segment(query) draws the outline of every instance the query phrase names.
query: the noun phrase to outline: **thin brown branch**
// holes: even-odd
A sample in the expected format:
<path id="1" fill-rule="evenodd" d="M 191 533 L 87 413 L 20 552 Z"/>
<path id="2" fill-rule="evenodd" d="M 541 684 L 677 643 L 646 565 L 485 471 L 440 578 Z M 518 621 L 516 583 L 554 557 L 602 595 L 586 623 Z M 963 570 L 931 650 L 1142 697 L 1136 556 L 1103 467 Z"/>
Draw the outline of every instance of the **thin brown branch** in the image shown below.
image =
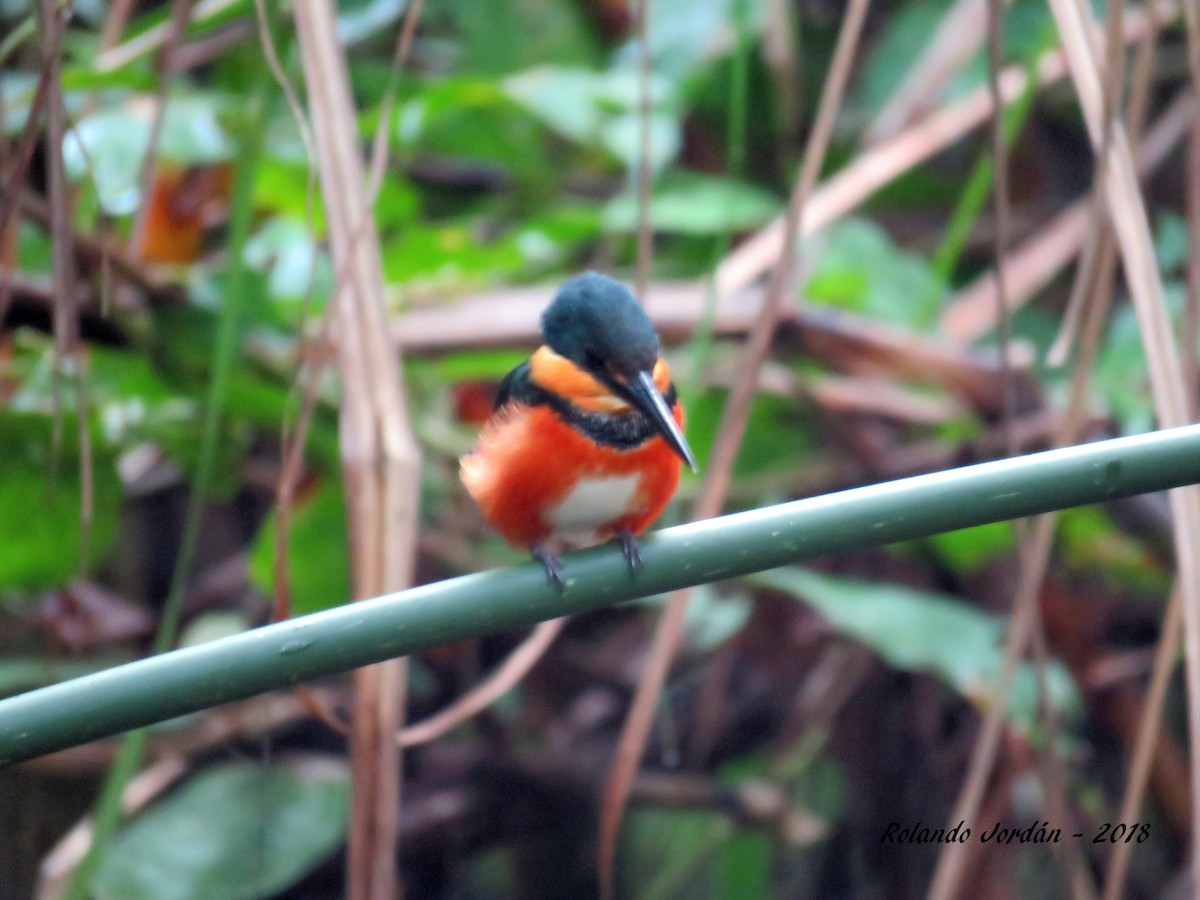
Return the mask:
<path id="1" fill-rule="evenodd" d="M 110 240 L 83 232 L 72 226 L 72 242 L 78 265 L 93 271 L 108 265 L 113 275 L 145 295 L 146 299 L 152 303 L 175 303 L 183 300 L 184 292 L 178 285 L 160 280 L 145 267 L 131 258 Z M 27 190 L 20 196 L 20 211 L 22 216 L 48 230 L 51 226 L 52 208 L 46 200 Z"/>
<path id="2" fill-rule="evenodd" d="M 994 251 L 996 295 L 995 300 L 998 343 L 1004 383 L 1004 400 L 1001 421 L 1004 432 L 1008 435 L 1015 412 L 1015 395 L 1010 354 L 1011 336 L 1010 308 L 1008 299 L 1006 261 L 1008 253 L 1010 225 L 1009 176 L 1008 146 L 1003 114 L 992 115 L 991 141 L 993 164 Z M 993 109 L 1002 110 L 1004 103 L 999 81 L 1003 60 L 1003 13 L 1002 0 L 986 0 L 988 75 L 988 87 Z M 1010 435 L 1006 440 L 1007 453 L 1012 456 L 1015 449 Z"/>
<path id="3" fill-rule="evenodd" d="M 1080 251 L 1088 230 L 1088 223 L 1093 214 L 1093 203 L 1086 198 L 1071 204 L 1014 249 L 1007 258 L 1009 308 L 1015 310 L 1030 302 Z M 994 273 L 989 271 L 963 288 L 948 302 L 941 320 L 941 330 L 952 339 L 972 344 L 995 327 L 996 287 Z M 1184 92 L 1172 102 L 1148 131 L 1138 146 L 1139 172 L 1143 177 L 1157 170 L 1187 132 L 1193 113 L 1193 103 L 1190 95 Z"/>
<path id="4" fill-rule="evenodd" d="M 719 514 L 727 492 L 730 474 L 744 431 L 759 372 L 776 328 L 777 314 L 794 288 L 797 244 L 808 198 L 821 170 L 857 48 L 868 6 L 868 0 L 853 0 L 846 8 L 830 68 L 820 99 L 816 118 L 785 220 L 781 247 L 770 285 L 743 354 L 742 376 L 730 393 L 717 432 L 719 436 L 709 460 L 704 486 L 693 510 L 693 520 L 705 519 Z M 617 834 L 674 653 L 682 634 L 689 596 L 687 591 L 673 594 L 656 629 L 652 649 L 624 725 L 602 801 L 598 866 L 602 896 L 611 897 L 614 889 L 613 876 Z"/>
<path id="5" fill-rule="evenodd" d="M 39 127 L 42 117 L 48 106 L 51 93 L 51 75 L 47 66 L 40 72 L 22 134 L 8 164 L 6 189 L 0 195 L 0 234 L 5 233 L 16 211 L 40 132 Z M 55 17 L 44 35 L 48 43 L 52 38 L 56 44 L 61 42 L 62 31 L 65 26 L 60 17 Z"/>
<path id="6" fill-rule="evenodd" d="M 566 622 L 566 617 L 541 622 L 526 639 L 510 654 L 496 671 L 445 709 L 424 720 L 408 725 L 398 733 L 397 740 L 401 747 L 411 747 L 436 740 L 477 715 L 521 682 L 561 632 Z"/>
<path id="7" fill-rule="evenodd" d="M 165 117 L 170 86 L 170 65 L 173 52 L 181 41 L 196 0 L 172 0 L 171 15 L 168 24 L 168 33 L 156 61 L 158 79 L 149 134 L 140 165 L 138 182 L 142 199 L 132 229 L 130 246 L 135 257 L 140 257 L 152 203 L 153 184 L 157 167 L 157 158 Z"/>
<path id="8" fill-rule="evenodd" d="M 913 330 L 821 306 L 789 306 L 777 311 L 775 338 L 814 357 L 867 377 L 885 376 L 941 386 L 984 415 L 993 416 L 1001 408 L 1002 386 L 999 367 L 993 359 Z M 545 288 L 512 288 L 492 291 L 454 302 L 411 311 L 400 318 L 395 340 L 408 354 L 437 353 L 465 347 L 535 345 L 540 342 L 536 319 L 545 302 Z M 655 282 L 644 305 L 661 336 L 668 342 L 684 340 L 696 331 L 706 314 L 705 285 L 689 282 Z M 712 318 L 712 333 L 724 337 L 743 337 L 751 332 L 763 309 L 765 291 L 755 287 L 718 299 Z M 1013 361 L 1022 398 L 1036 395 L 1036 387 L 1028 375 L 1033 357 L 1014 346 Z"/>
<path id="9" fill-rule="evenodd" d="M 72 243 L 71 210 L 63 152 L 66 112 L 62 95 L 61 76 L 61 39 L 67 14 L 54 0 L 43 0 L 41 11 L 43 30 L 43 60 L 50 88 L 46 110 L 48 174 L 55 300 L 54 307 L 55 371 L 56 411 L 62 373 L 72 379 L 80 475 L 80 515 L 79 574 L 85 575 L 89 565 L 94 495 L 93 459 L 80 340 L 79 315 L 75 282 L 75 255 Z"/>
<path id="10" fill-rule="evenodd" d="M 1068 356 L 1082 310 L 1101 279 L 1111 279 L 1116 258 L 1114 236 L 1105 216 L 1106 202 L 1103 173 L 1108 163 L 1115 115 L 1120 106 L 1119 92 L 1124 68 L 1124 51 L 1118 40 L 1124 15 L 1124 0 L 1115 0 L 1107 6 L 1104 48 L 1106 64 L 1103 72 L 1102 99 L 1103 129 L 1094 165 L 1093 184 L 1086 239 L 1076 270 L 1066 313 L 1059 334 L 1049 352 L 1048 359 L 1052 365 L 1062 365 Z"/>
<path id="11" fill-rule="evenodd" d="M 1156 750 L 1159 744 L 1165 698 L 1175 666 L 1177 654 L 1181 648 L 1183 625 L 1182 595 L 1177 587 L 1171 591 L 1155 656 L 1151 680 L 1144 699 L 1128 778 L 1120 809 L 1121 821 L 1135 821 L 1138 816 L 1149 779 Z M 1125 895 L 1124 888 L 1133 848 L 1117 844 L 1106 868 L 1103 900 L 1117 900 Z"/>
<path id="12" fill-rule="evenodd" d="M 273 575 L 274 598 L 272 619 L 282 620 L 290 616 L 291 600 L 289 550 L 290 521 L 295 492 L 303 466 L 303 454 L 317 399 L 317 388 L 324 358 L 318 357 L 295 382 L 288 396 L 288 409 L 298 388 L 302 399 L 294 431 L 289 425 L 286 410 L 281 425 L 281 472 L 276 492 Z M 315 282 L 314 277 L 319 246 L 315 227 L 316 149 L 310 126 L 294 86 L 283 67 L 273 40 L 265 0 L 254 0 L 260 42 L 268 67 L 282 92 L 305 151 L 306 170 L 305 219 L 310 237 L 310 252 L 313 263 L 304 296 L 298 328 L 300 339 L 297 348 L 297 361 L 309 358 L 306 325 Z M 310 702 L 318 719 L 343 732 L 347 729 L 332 712 L 322 708 L 313 695 L 305 693 L 305 702 Z M 322 318 L 322 344 L 329 338 L 332 314 Z"/>
<path id="13" fill-rule="evenodd" d="M 381 186 L 388 155 L 389 140 L 392 130 L 392 115 L 400 80 L 400 76 L 409 55 L 417 26 L 423 12 L 424 0 L 412 0 L 408 5 L 393 53 L 388 83 L 379 110 L 379 120 L 373 138 L 370 157 L 370 171 L 368 185 L 368 195 L 373 205 Z"/>
<path id="14" fill-rule="evenodd" d="M 650 0 L 637 0 L 636 25 L 638 45 L 639 156 L 637 166 L 637 194 L 638 202 L 637 225 L 637 263 L 635 288 L 638 297 L 645 299 L 650 280 L 653 261 L 653 232 L 651 220 L 651 194 L 653 178 L 651 168 L 651 50 L 649 44 L 648 17 Z"/>

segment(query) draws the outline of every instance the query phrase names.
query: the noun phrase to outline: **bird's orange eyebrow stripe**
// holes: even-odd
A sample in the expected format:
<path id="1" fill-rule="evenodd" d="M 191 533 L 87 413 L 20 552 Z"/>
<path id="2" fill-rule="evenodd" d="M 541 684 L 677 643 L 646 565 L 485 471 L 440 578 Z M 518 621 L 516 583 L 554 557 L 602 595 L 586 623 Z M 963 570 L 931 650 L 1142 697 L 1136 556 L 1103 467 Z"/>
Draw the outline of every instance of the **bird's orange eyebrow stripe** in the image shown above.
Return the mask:
<path id="1" fill-rule="evenodd" d="M 555 352 L 544 344 L 532 356 L 530 362 L 530 375 L 533 382 L 544 389 L 569 399 L 594 398 L 612 394 L 605 386 L 573 362 Z"/>
<path id="2" fill-rule="evenodd" d="M 615 395 L 604 385 L 572 361 L 554 352 L 549 346 L 543 345 L 532 356 L 530 362 L 530 377 L 535 384 L 584 408 L 612 412 L 627 409 L 629 404 Z M 661 357 L 656 363 L 653 373 L 653 379 L 660 392 L 665 393 L 670 384 L 669 366 Z"/>

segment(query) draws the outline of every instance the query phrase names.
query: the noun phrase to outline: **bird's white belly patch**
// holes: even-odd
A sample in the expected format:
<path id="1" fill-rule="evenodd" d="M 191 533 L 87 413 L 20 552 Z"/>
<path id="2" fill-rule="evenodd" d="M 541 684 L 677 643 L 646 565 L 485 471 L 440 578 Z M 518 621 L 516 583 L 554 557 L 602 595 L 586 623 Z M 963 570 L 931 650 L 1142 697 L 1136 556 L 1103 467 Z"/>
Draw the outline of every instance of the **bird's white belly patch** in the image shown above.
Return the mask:
<path id="1" fill-rule="evenodd" d="M 562 540 L 584 543 L 594 541 L 599 527 L 621 517 L 632 510 L 641 478 L 640 472 L 625 476 L 581 479 L 562 502 L 544 514 L 544 521 L 552 527 L 552 537 Z"/>

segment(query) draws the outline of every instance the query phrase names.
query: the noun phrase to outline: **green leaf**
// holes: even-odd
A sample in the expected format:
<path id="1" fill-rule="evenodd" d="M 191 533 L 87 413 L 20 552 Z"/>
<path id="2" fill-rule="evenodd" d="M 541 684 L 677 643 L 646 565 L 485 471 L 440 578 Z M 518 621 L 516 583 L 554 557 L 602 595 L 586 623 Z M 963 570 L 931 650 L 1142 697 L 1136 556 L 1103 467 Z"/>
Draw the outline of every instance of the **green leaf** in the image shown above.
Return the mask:
<path id="1" fill-rule="evenodd" d="M 895 12 L 886 19 L 882 34 L 873 44 L 861 68 L 857 99 L 870 113 L 878 112 L 906 75 L 923 47 L 927 44 L 944 14 L 951 4 L 951 0 L 911 0 L 896 8 Z M 934 103 L 937 98 L 929 98 L 929 102 Z"/>
<path id="2" fill-rule="evenodd" d="M 655 73 L 677 83 L 694 74 L 718 54 L 729 50 L 725 34 L 730 27 L 732 0 L 657 0 L 648 7 L 647 28 L 651 52 L 652 67 Z M 761 30 L 760 4 L 752 4 L 750 24 L 754 34 Z M 632 63 L 636 56 L 636 45 L 632 41 L 617 52 L 620 57 Z"/>
<path id="3" fill-rule="evenodd" d="M 967 572 L 977 569 L 985 563 L 1010 550 L 1016 545 L 1011 523 L 1003 522 L 936 535 L 929 539 L 951 567 L 960 572 Z"/>
<path id="4" fill-rule="evenodd" d="M 622 841 L 620 869 L 624 874 L 623 879 L 638 887 L 636 895 L 644 900 L 663 900 L 676 897 L 705 897 L 713 895 L 712 887 L 721 850 L 735 833 L 735 827 L 726 816 L 705 810 L 635 808 L 629 811 L 628 824 Z"/>
<path id="5" fill-rule="evenodd" d="M 633 69 L 614 69 L 604 73 L 576 68 L 542 65 L 509 76 L 500 84 L 507 95 L 560 135 L 582 145 L 603 149 L 630 168 L 640 159 L 640 111 L 638 83 Z M 672 83 L 653 75 L 650 82 L 651 169 L 658 171 L 675 158 L 681 144 L 678 106 Z"/>
<path id="6" fill-rule="evenodd" d="M 600 140 L 603 147 L 628 168 L 632 169 L 639 164 L 642 155 L 641 142 L 642 120 L 640 115 L 630 112 L 611 118 L 601 126 Z M 652 172 L 659 172 L 677 156 L 683 141 L 676 116 L 672 113 L 654 112 L 648 118 L 650 134 L 648 153 L 649 165 Z"/>
<path id="7" fill-rule="evenodd" d="M 247 631 L 252 626 L 244 613 L 231 611 L 208 611 L 198 616 L 188 624 L 181 634 L 178 643 L 179 648 L 194 646 Z"/>
<path id="8" fill-rule="evenodd" d="M 1155 217 L 1154 228 L 1154 248 L 1159 267 L 1166 274 L 1179 274 L 1186 264 L 1190 253 L 1190 237 L 1187 223 L 1179 216 L 1170 212 L 1162 212 Z"/>
<path id="9" fill-rule="evenodd" d="M 1123 434 L 1134 434 L 1153 430 L 1155 421 L 1145 350 L 1135 312 L 1127 303 L 1114 311 L 1093 374 L 1093 387 L 1104 399 Z M 1177 328 L 1184 304 L 1184 287 L 1178 282 L 1164 283 L 1165 302 Z"/>
<path id="10" fill-rule="evenodd" d="M 837 306 L 878 318 L 922 329 L 931 328 L 936 319 L 942 290 L 927 261 L 921 257 L 897 248 L 887 232 L 874 223 L 859 219 L 847 219 L 829 230 L 805 290 L 807 299 Z"/>
<path id="11" fill-rule="evenodd" d="M 578 4 L 567 0 L 451 0 L 447 5 L 463 37 L 463 55 L 465 67 L 470 71 L 492 76 L 505 74 L 537 62 L 565 63 L 589 65 L 599 62 L 599 47 L 581 14 Z"/>
<path id="12" fill-rule="evenodd" d="M 752 229 L 766 222 L 780 210 L 779 200 L 765 190 L 737 180 L 683 171 L 667 174 L 655 187 L 651 198 L 650 215 L 653 228 L 658 232 L 697 235 L 716 235 Z M 638 203 L 635 193 L 625 192 L 612 200 L 604 210 L 603 223 L 608 230 L 630 232 L 637 231 Z"/>
<path id="13" fill-rule="evenodd" d="M 541 65 L 510 76 L 502 81 L 502 88 L 513 100 L 523 105 L 548 126 L 567 138 L 579 143 L 594 143 L 599 132 L 601 116 L 597 101 L 602 88 L 603 76 L 590 70 Z"/>
<path id="14" fill-rule="evenodd" d="M 337 36 L 344 45 L 354 45 L 371 37 L 398 20 L 408 5 L 407 0 L 340 0 L 336 7 L 337 11 Z"/>
<path id="15" fill-rule="evenodd" d="M 859 82 L 858 101 L 871 113 L 878 112 L 910 70 L 931 39 L 939 23 L 952 4 L 950 0 L 913 0 L 899 6 L 887 20 L 881 38 L 875 42 L 862 68 L 863 74 Z M 1047 27 L 1052 25 L 1046 5 L 1039 0 L 1015 0 L 1005 12 L 1003 55 L 1008 60 L 1023 59 L 1038 50 L 1045 38 Z M 985 52 L 980 49 L 958 76 L 950 81 L 941 95 L 924 98 L 931 108 L 947 98 L 958 96 L 985 83 L 987 69 Z"/>
<path id="16" fill-rule="evenodd" d="M 688 644 L 698 653 L 703 654 L 711 651 L 739 633 L 749 619 L 752 608 L 751 599 L 743 593 L 724 594 L 717 591 L 713 585 L 707 584 L 694 588 L 685 619 L 685 632 Z M 648 596 L 643 602 L 647 605 L 658 607 L 665 605 L 670 595 Z"/>
<path id="17" fill-rule="evenodd" d="M 50 415 L 0 411 L 0 549 L 0 590 L 29 590 L 58 586 L 79 571 L 81 524 L 81 487 L 77 457 L 78 435 L 74 414 L 64 411 L 62 418 L 61 452 L 57 461 L 53 455 L 53 421 Z M 121 491 L 113 459 L 103 443 L 93 438 L 94 487 L 93 514 L 89 537 L 89 558 L 96 559 L 106 553 L 115 538 Z M 73 409 L 70 393 L 64 390 L 63 410 Z"/>
<path id="18" fill-rule="evenodd" d="M 1090 573 L 1107 581 L 1117 581 L 1119 591 L 1133 589 L 1160 596 L 1170 591 L 1170 572 L 1154 559 L 1143 542 L 1127 534 L 1117 527 L 1101 508 L 1081 507 L 1062 511 L 1059 515 L 1062 552 L 1067 564 L 1073 569 Z"/>
<path id="19" fill-rule="evenodd" d="M 348 772 L 341 763 L 324 761 L 265 767 L 243 762 L 209 769 L 146 810 L 120 833 L 96 874 L 95 895 L 102 900 L 166 900 L 205 897 L 239 900 L 272 896 L 298 880 L 337 848 L 345 834 L 350 785 Z"/>
<path id="20" fill-rule="evenodd" d="M 288 548 L 289 576 L 291 587 L 292 614 L 300 615 L 343 604 L 350 599 L 350 579 L 345 507 L 340 480 L 327 475 L 318 489 L 311 496 L 296 500 L 291 511 Z M 261 526 L 250 556 L 250 575 L 253 583 L 267 594 L 274 594 L 275 536 L 275 512 Z"/>
<path id="21" fill-rule="evenodd" d="M 797 459 L 806 459 L 815 454 L 814 419 L 797 410 L 796 402 L 780 396 L 760 393 L 752 399 L 744 438 L 733 470 L 736 477 L 779 475 L 794 476 Z M 721 419 L 728 391 L 713 388 L 693 398 L 686 398 L 688 439 L 704 471 Z"/>
<path id="22" fill-rule="evenodd" d="M 546 177 L 546 160 L 541 148 L 542 131 L 536 118 L 497 85 L 489 81 L 459 78 L 436 83 L 408 103 L 401 113 L 398 135 L 409 151 L 418 150 L 435 156 L 468 159 L 501 166 L 518 175 Z"/>
<path id="23" fill-rule="evenodd" d="M 895 669 L 931 672 L 964 696 L 985 704 L 1001 669 L 1003 657 L 1003 628 L 1001 620 L 946 596 L 894 584 L 866 582 L 834 577 L 798 568 L 782 568 L 749 576 L 752 583 L 790 594 L 812 606 L 838 631 L 872 649 Z M 1035 683 L 1031 666 L 1024 664 L 1009 699 L 1009 717 L 1029 729 L 1035 721 Z M 1077 710 L 1080 702 L 1072 679 L 1057 660 L 1047 670 L 1051 702 L 1063 709 Z"/>
<path id="24" fill-rule="evenodd" d="M 333 281 L 332 266 L 327 255 L 320 250 L 303 220 L 280 217 L 264 223 L 245 245 L 245 257 L 247 264 L 268 275 L 268 291 L 271 298 L 278 301 L 301 301 L 310 291 L 313 298 L 325 297 L 332 291 Z"/>
<path id="25" fill-rule="evenodd" d="M 135 211 L 142 201 L 139 182 L 142 162 L 150 138 L 151 112 L 149 107 L 128 103 L 121 107 L 105 109 L 85 117 L 67 133 L 63 143 L 64 159 L 70 177 L 77 180 L 89 175 L 93 179 L 101 205 L 110 215 L 128 215 Z M 164 112 L 158 152 L 160 158 L 182 166 L 210 164 L 230 159 L 233 154 L 232 144 L 217 118 L 221 103 L 213 94 L 169 98 Z"/>
<path id="26" fill-rule="evenodd" d="M 389 282 L 402 283 L 408 287 L 427 280 L 446 290 L 477 285 L 492 280 L 520 280 L 537 276 L 569 259 L 582 244 L 595 238 L 599 232 L 599 216 L 594 208 L 575 204 L 554 209 L 540 216 L 524 219 L 520 225 L 500 235 L 481 237 L 488 227 L 488 221 L 472 218 L 432 225 L 412 225 L 384 243 L 385 276 Z"/>

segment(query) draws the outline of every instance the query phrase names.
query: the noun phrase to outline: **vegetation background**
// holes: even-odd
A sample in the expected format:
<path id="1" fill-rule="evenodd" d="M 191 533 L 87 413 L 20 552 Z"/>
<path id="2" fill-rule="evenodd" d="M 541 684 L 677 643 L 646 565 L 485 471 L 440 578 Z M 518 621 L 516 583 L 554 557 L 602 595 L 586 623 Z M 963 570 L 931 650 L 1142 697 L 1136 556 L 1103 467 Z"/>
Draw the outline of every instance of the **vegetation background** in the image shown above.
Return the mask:
<path id="1" fill-rule="evenodd" d="M 304 23 L 321 0 L 0 2 L 0 691 L 9 694 L 395 587 L 363 588 L 362 540 L 376 540 L 416 584 L 522 560 L 484 527 L 457 480 L 457 457 L 471 446 L 499 379 L 537 344 L 536 317 L 562 277 L 594 267 L 636 284 L 663 335 L 705 481 L 687 477 L 663 525 L 707 508 L 733 510 L 1171 422 L 1160 371 L 1195 404 L 1200 302 L 1200 149 L 1193 104 L 1200 78 L 1200 11 L 1188 0 L 1087 6 L 1073 0 L 643 0 L 353 0 L 336 4 L 336 32 Z M 367 834 L 358 846 L 392 858 L 408 898 L 585 897 L 597 892 L 597 846 L 615 857 L 617 897 L 911 897 L 1055 897 L 1184 895 L 1191 819 L 1186 693 L 1172 672 L 1180 641 L 1172 520 L 1164 497 L 1146 497 L 827 559 L 693 591 L 678 652 L 655 713 L 617 845 L 599 823 L 620 801 L 609 775 L 627 711 L 649 660 L 666 661 L 653 635 L 665 597 L 579 617 L 489 709 L 405 753 L 398 819 L 399 849 Z M 0 771 L 0 897 L 308 897 L 388 895 L 345 841 L 365 802 L 350 782 L 398 765 L 377 748 L 348 761 L 346 718 L 363 727 L 361 676 L 230 705 Z M 419 473 L 419 522 L 401 543 L 364 518 L 353 414 L 337 412 L 382 392 L 377 359 L 355 376 L 333 308 L 385 302 L 403 377 L 399 409 L 399 471 Z M 425 653 L 407 664 L 408 719 L 425 720 L 489 676 L 526 636 L 502 634 Z M 886 843 L 888 825 L 942 827 L 965 808 L 974 832 L 1046 821 L 1069 837 L 1060 845 Z M 1005 642 L 1007 621 L 1023 602 L 1041 614 L 1002 706 L 991 688 L 1026 649 Z M 353 107 L 320 93 L 338 80 L 314 62 L 321 37 L 345 54 Z M 377 231 L 380 266 L 373 275 L 337 260 Z M 362 150 L 367 180 L 330 173 L 338 142 Z M 1153 243 L 1152 272 L 1127 263 L 1144 207 Z M 1144 342 L 1138 323 L 1173 321 L 1179 345 Z M 1139 192 L 1104 174 L 1135 157 L 1143 177 Z M 374 230 L 340 207 L 340 197 L 370 201 Z M 990 762 L 985 712 L 1001 723 Z"/>

